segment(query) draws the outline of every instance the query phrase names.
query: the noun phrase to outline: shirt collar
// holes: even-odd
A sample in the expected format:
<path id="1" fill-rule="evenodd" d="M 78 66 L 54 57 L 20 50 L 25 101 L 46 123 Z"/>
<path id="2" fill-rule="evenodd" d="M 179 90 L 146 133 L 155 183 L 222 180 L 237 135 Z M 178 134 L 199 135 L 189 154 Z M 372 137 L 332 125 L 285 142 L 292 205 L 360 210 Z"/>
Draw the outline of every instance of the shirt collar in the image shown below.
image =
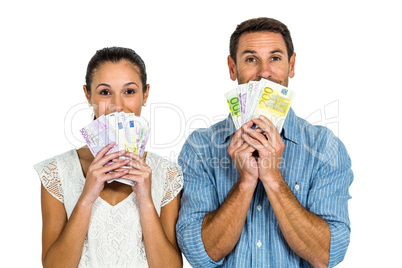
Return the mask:
<path id="1" fill-rule="evenodd" d="M 229 113 L 228 117 L 223 121 L 225 121 L 224 124 L 225 128 L 224 133 L 223 133 L 221 142 L 222 144 L 226 142 L 226 140 L 236 132 L 236 128 L 233 121 L 231 114 Z"/>
<path id="2" fill-rule="evenodd" d="M 297 119 L 297 117 L 292 108 L 289 109 L 289 110 L 283 126 L 282 133 L 283 137 L 297 144 L 299 144 L 300 140 L 301 127 Z"/>
<path id="3" fill-rule="evenodd" d="M 299 144 L 300 125 L 298 124 L 296 115 L 295 114 L 292 108 L 290 108 L 284 123 L 281 135 L 282 136 L 287 139 L 297 144 Z M 226 142 L 228 138 L 232 136 L 235 133 L 236 129 L 231 115 L 229 112 L 229 116 L 225 119 L 225 131 L 221 141 L 222 144 Z"/>

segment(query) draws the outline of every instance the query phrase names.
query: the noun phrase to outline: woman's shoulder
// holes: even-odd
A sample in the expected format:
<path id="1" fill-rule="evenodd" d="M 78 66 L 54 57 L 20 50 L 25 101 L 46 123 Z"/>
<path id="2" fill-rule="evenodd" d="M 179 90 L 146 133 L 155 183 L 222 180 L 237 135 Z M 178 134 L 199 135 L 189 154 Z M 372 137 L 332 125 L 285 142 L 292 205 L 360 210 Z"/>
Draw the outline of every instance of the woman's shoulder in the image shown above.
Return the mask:
<path id="1" fill-rule="evenodd" d="M 70 161 L 76 158 L 77 154 L 75 149 L 73 149 L 63 153 L 44 160 L 34 165 L 34 169 L 39 173 L 42 172 L 47 169 L 57 169 L 57 168 L 61 163 L 66 161 Z"/>
<path id="2" fill-rule="evenodd" d="M 64 203 L 62 184 L 60 178 L 60 167 L 65 161 L 69 162 L 68 158 L 69 159 L 73 159 L 74 157 L 75 150 L 71 150 L 66 152 L 47 159 L 40 162 L 34 165 L 34 168 L 38 174 L 39 178 L 42 183 L 43 187 L 54 197 L 59 201 Z"/>
<path id="3" fill-rule="evenodd" d="M 151 168 L 153 172 L 153 179 L 160 179 L 163 186 L 163 198 L 161 204 L 162 207 L 172 201 L 183 188 L 183 175 L 180 167 L 176 162 L 160 156 L 156 154 L 151 152 L 147 152 L 146 162 Z"/>
<path id="4" fill-rule="evenodd" d="M 146 163 L 150 166 L 153 171 L 153 172 L 158 171 L 163 171 L 174 170 L 181 171 L 180 167 L 177 163 L 177 161 L 173 161 L 167 158 L 168 157 L 163 157 L 155 153 L 151 152 L 147 152 L 146 159 Z"/>

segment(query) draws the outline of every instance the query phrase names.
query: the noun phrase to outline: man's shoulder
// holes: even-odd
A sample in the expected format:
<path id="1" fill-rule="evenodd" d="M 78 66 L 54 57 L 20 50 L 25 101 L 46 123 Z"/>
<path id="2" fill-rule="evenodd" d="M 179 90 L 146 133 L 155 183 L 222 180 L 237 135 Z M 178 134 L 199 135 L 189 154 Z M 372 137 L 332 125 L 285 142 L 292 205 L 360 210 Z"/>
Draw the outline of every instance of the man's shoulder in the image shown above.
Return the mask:
<path id="1" fill-rule="evenodd" d="M 199 140 L 205 142 L 209 142 L 207 143 L 213 142 L 215 143 L 223 140 L 225 136 L 229 133 L 230 129 L 228 129 L 228 118 L 225 118 L 225 119 L 218 122 L 214 124 L 207 128 L 200 128 L 195 130 L 188 136 L 187 141 L 195 141 Z"/>
<path id="2" fill-rule="evenodd" d="M 316 124 L 312 124 L 305 119 L 294 114 L 293 124 L 292 128 L 294 133 L 297 135 L 301 136 L 302 139 L 312 140 L 312 141 L 316 142 L 320 140 L 327 140 L 338 139 L 334 132 L 332 130 L 325 126 Z"/>
<path id="3" fill-rule="evenodd" d="M 320 125 L 315 125 L 310 123 L 306 120 L 296 115 L 294 119 L 295 129 L 294 129 L 297 133 L 298 144 L 302 146 L 302 148 L 306 150 L 311 154 L 316 155 L 320 159 L 326 162 L 329 158 L 342 155 L 348 158 L 348 154 L 345 146 L 339 138 L 338 136 L 337 129 L 332 130 L 326 126 Z"/>

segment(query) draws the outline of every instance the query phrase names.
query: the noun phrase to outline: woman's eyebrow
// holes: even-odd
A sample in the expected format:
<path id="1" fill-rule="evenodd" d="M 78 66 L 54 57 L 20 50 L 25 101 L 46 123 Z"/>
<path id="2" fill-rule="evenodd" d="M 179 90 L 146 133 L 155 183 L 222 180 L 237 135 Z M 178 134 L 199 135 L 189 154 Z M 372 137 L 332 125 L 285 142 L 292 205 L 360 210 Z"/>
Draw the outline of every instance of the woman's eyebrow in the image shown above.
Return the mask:
<path id="1" fill-rule="evenodd" d="M 134 82 L 129 82 L 123 85 L 126 86 L 133 84 L 137 86 L 138 88 L 138 85 Z"/>
<path id="2" fill-rule="evenodd" d="M 111 85 L 104 83 L 100 83 L 96 88 L 96 89 L 101 86 L 111 87 L 109 86 Z"/>
<path id="3" fill-rule="evenodd" d="M 96 89 L 101 86 L 105 86 L 110 88 L 111 86 L 109 84 L 105 83 L 100 83 L 96 88 Z M 138 85 L 134 82 L 129 82 L 123 85 L 125 86 L 132 85 L 132 84 L 137 86 L 138 88 Z"/>

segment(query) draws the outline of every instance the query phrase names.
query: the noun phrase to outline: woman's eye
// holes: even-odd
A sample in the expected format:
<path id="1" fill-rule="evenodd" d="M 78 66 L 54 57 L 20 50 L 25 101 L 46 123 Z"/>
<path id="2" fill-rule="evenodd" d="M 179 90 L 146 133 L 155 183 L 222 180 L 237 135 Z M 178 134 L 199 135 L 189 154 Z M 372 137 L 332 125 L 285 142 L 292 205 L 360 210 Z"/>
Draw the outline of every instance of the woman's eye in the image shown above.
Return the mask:
<path id="1" fill-rule="evenodd" d="M 98 93 L 101 95 L 110 95 L 110 92 L 107 90 L 103 90 Z"/>
<path id="2" fill-rule="evenodd" d="M 128 89 L 126 92 L 126 94 L 134 94 L 135 92 L 135 90 L 133 89 Z"/>

